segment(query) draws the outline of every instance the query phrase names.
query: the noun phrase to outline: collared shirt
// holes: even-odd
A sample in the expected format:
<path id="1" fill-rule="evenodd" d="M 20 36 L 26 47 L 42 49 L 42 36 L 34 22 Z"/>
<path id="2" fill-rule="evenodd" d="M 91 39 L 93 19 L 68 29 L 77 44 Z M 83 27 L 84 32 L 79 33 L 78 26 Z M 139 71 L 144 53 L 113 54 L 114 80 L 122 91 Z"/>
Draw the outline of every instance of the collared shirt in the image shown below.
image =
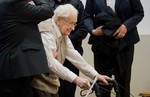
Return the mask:
<path id="1" fill-rule="evenodd" d="M 115 13 L 115 4 L 116 0 L 106 0 L 107 6 L 110 6 L 113 10 Z"/>
<path id="2" fill-rule="evenodd" d="M 66 80 L 70 82 L 74 82 L 73 81 L 76 77 L 77 75 L 75 74 L 71 71 L 62 65 L 59 61 L 54 58 L 52 53 L 52 49 L 55 50 L 57 50 L 57 46 L 56 42 L 57 44 L 56 38 L 58 38 L 62 36 L 61 33 L 58 28 L 54 21 L 51 19 L 49 19 L 39 24 L 39 28 L 41 32 L 41 35 L 44 46 L 46 53 L 48 61 L 49 68 L 52 72 L 56 73 L 59 77 Z M 67 45 L 66 50 L 66 59 L 67 59 L 76 67 L 84 74 L 88 76 L 93 79 L 98 73 L 92 66 L 85 61 L 83 57 L 79 54 L 77 50 L 75 50 L 68 36 L 66 36 L 66 41 Z M 51 34 L 51 30 L 55 30 L 57 37 L 52 33 Z M 47 27 L 43 25 L 45 25 L 46 23 Z M 43 28 L 44 27 L 46 28 Z"/>

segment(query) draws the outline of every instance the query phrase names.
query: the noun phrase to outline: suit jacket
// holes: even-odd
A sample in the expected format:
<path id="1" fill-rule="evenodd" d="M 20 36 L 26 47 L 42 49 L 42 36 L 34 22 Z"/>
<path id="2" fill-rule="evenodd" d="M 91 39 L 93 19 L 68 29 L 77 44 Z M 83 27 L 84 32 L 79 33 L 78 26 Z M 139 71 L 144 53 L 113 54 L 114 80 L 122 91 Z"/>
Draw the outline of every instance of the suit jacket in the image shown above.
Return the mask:
<path id="1" fill-rule="evenodd" d="M 53 12 L 49 6 L 49 0 L 33 0 L 35 4 L 36 5 L 32 5 L 30 4 L 25 0 L 1 0 L 0 3 L 1 8 L 0 9 L 0 80 L 17 78 L 27 76 L 35 75 L 48 72 L 48 66 L 46 56 L 39 31 L 38 30 L 37 24 L 41 21 L 46 19 L 52 17 L 53 13 Z"/>
<path id="2" fill-rule="evenodd" d="M 108 37 L 112 38 L 113 36 L 114 38 L 113 34 L 118 28 L 121 24 L 120 19 L 119 18 L 113 10 L 108 6 L 107 7 L 103 9 L 100 13 L 95 16 L 93 24 L 94 26 L 94 28 L 96 28 L 100 26 L 104 26 L 102 28 L 102 30 L 105 36 L 106 35 Z"/>
<path id="3" fill-rule="evenodd" d="M 115 11 L 116 13 L 119 17 L 121 21 L 121 23 L 122 23 L 126 26 L 128 31 L 125 37 L 124 38 L 127 42 L 128 45 L 132 45 L 136 43 L 140 40 L 139 37 L 137 29 L 137 27 L 136 27 L 139 22 L 143 19 L 144 15 L 144 13 L 142 5 L 140 1 L 141 0 L 116 0 L 115 7 Z M 93 22 L 94 16 L 95 16 L 102 11 L 102 9 L 106 7 L 107 6 L 106 4 L 106 0 L 87 0 L 85 10 L 84 19 L 84 23 L 88 29 L 90 33 L 91 34 L 92 34 L 91 31 L 92 31 L 94 27 L 93 26 Z M 91 42 L 96 43 L 97 40 L 98 42 L 100 37 L 95 37 L 95 39 L 94 37 L 92 41 L 91 39 Z"/>
<path id="4" fill-rule="evenodd" d="M 114 34 L 115 32 L 121 24 L 120 20 L 119 18 L 113 10 L 108 6 L 104 8 L 100 13 L 95 16 L 93 24 L 94 26 L 94 28 L 96 28 L 100 26 L 104 26 L 102 28 L 102 30 L 104 34 L 102 37 L 98 37 L 100 38 L 99 41 L 96 42 L 96 44 L 100 45 L 102 51 L 106 54 L 110 55 L 119 53 L 126 45 L 126 41 L 125 43 L 124 39 L 115 39 L 115 36 L 113 36 L 113 32 Z M 92 39 L 96 37 L 93 34 L 93 36 L 91 35 L 89 42 L 89 44 L 93 44 L 92 41 L 93 40 L 95 39 Z"/>

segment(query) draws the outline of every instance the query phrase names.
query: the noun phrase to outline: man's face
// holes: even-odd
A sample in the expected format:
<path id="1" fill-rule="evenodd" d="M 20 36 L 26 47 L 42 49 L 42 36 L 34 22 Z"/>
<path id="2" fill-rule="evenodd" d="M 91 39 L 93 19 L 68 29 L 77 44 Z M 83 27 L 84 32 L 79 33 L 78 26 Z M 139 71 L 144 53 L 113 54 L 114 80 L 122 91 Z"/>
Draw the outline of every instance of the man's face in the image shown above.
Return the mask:
<path id="1" fill-rule="evenodd" d="M 59 28 L 62 34 L 62 35 L 67 36 L 65 35 L 70 35 L 70 32 L 74 30 L 76 25 L 77 20 L 77 16 L 75 15 L 70 15 L 69 17 L 65 18 L 63 17 L 61 18 Z"/>

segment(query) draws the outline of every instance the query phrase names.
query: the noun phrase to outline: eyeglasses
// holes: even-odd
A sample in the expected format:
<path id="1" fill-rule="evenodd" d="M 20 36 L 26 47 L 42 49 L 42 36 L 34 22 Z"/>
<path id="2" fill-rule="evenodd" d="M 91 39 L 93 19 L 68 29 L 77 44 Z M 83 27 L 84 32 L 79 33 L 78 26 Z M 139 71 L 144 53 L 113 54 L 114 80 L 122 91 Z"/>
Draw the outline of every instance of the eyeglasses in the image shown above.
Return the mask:
<path id="1" fill-rule="evenodd" d="M 78 25 L 74 22 L 68 22 L 70 21 L 65 18 L 61 18 L 66 22 L 66 24 L 74 27 Z"/>

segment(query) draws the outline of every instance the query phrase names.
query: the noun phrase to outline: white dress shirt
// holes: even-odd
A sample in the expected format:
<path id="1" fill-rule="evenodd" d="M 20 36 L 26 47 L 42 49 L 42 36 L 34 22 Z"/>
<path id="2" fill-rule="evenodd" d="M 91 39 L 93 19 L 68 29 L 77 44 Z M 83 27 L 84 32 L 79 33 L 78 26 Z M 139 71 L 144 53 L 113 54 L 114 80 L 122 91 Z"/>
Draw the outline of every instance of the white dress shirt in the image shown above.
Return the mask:
<path id="1" fill-rule="evenodd" d="M 52 49 L 55 50 L 57 50 L 56 38 L 53 34 L 53 33 L 50 32 L 51 30 L 52 29 L 56 31 L 56 33 L 57 37 L 61 37 L 61 33 L 58 28 L 54 21 L 51 19 L 49 19 L 45 21 L 40 23 L 39 26 L 39 30 L 41 31 L 41 35 L 44 46 L 46 53 L 47 56 L 49 69 L 56 74 L 61 78 L 66 80 L 70 82 L 74 82 L 72 81 L 78 76 L 75 74 L 67 68 L 62 65 L 57 59 L 55 59 L 52 53 Z M 92 66 L 88 64 L 78 52 L 79 51 L 75 50 L 68 36 L 66 36 L 67 48 L 66 55 L 66 59 L 67 59 L 76 67 L 84 74 L 88 76 L 93 79 L 98 73 Z"/>
<path id="2" fill-rule="evenodd" d="M 116 0 L 106 0 L 107 6 L 110 6 L 115 13 L 115 4 Z"/>

